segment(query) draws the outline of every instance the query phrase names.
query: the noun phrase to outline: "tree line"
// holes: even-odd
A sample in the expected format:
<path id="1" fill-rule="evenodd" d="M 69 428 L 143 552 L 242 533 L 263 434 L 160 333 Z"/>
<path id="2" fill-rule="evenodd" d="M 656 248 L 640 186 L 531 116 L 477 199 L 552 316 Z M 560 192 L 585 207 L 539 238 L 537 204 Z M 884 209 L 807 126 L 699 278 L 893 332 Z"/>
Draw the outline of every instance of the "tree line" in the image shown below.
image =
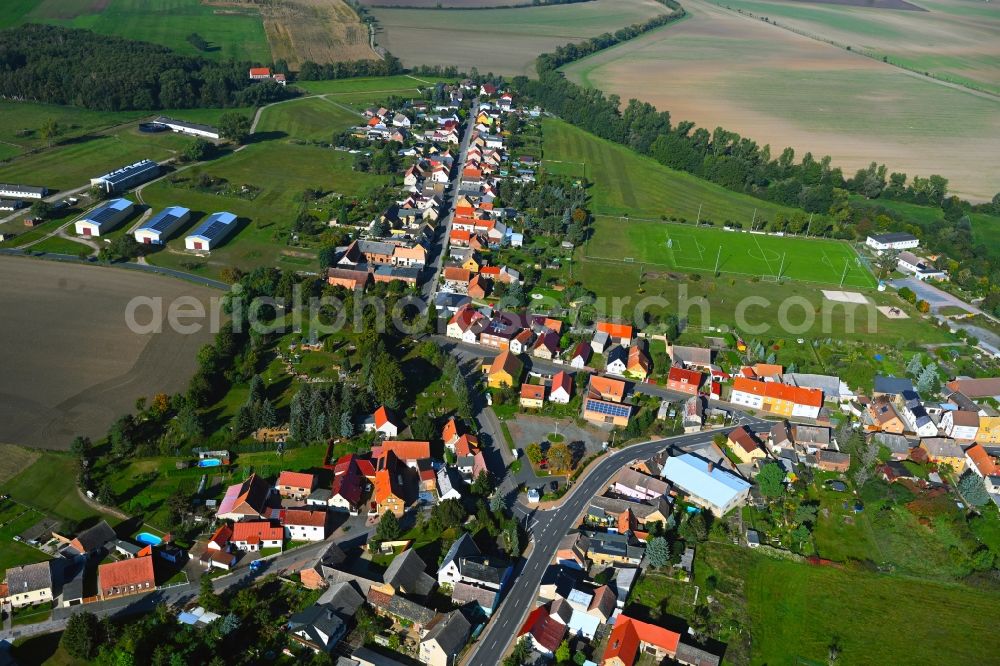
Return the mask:
<path id="1" fill-rule="evenodd" d="M 573 44 L 565 45 L 536 59 L 537 80 L 520 75 L 511 81 L 513 90 L 568 122 L 595 135 L 624 145 L 673 169 L 684 171 L 739 193 L 825 216 L 810 232 L 847 239 L 862 238 L 869 232 L 908 231 L 924 237 L 925 245 L 961 261 L 962 286 L 986 294 L 1000 288 L 1000 262 L 983 241 L 974 239 L 970 215 L 977 212 L 1000 214 L 1000 193 L 990 203 L 975 205 L 948 194 L 948 179 L 938 175 L 908 177 L 905 173 L 891 172 L 876 162 L 848 177 L 826 156 L 818 159 L 807 151 L 799 160 L 790 146 L 774 156 L 769 145 L 759 146 L 755 141 L 718 126 L 712 132 L 687 121 L 672 123 L 669 111 L 660 111 L 651 104 L 633 99 L 623 106 L 619 97 L 573 84 L 557 69 L 563 65 L 639 35 L 683 16 L 683 9 L 673 0 L 662 1 L 675 9 L 674 13 Z M 899 212 L 878 205 L 878 200 L 892 200 L 941 208 L 945 220 L 926 227 L 909 223 Z M 803 226 L 799 219 L 781 221 L 780 226 L 793 231 Z M 849 198 L 858 194 L 864 201 Z"/>

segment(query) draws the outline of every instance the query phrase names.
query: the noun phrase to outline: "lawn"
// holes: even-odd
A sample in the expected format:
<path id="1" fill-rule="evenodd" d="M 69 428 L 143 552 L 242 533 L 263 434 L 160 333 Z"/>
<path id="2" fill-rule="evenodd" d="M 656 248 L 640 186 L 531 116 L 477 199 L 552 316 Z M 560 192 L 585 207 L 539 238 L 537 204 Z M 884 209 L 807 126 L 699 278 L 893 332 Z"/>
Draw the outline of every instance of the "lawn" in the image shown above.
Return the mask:
<path id="1" fill-rule="evenodd" d="M 771 277 L 853 287 L 872 288 L 877 284 L 850 245 L 843 241 L 774 236 L 726 231 L 718 228 L 688 226 L 654 221 L 631 221 L 623 219 L 603 218 L 596 223 L 595 235 L 588 241 L 585 251 L 587 257 L 606 260 L 620 259 L 626 262 L 645 264 L 688 272 L 713 274 L 717 271 L 729 275 Z"/>
<path id="2" fill-rule="evenodd" d="M 440 81 L 449 80 L 433 77 L 402 75 L 383 77 L 365 77 L 320 81 L 298 81 L 294 85 L 310 93 L 319 94 L 376 93 L 397 92 L 401 94 L 407 93 L 414 94 L 419 89 L 424 89 Z"/>
<path id="3" fill-rule="evenodd" d="M 671 169 L 624 146 L 600 138 L 558 119 L 546 117 L 542 124 L 543 133 L 544 167 L 549 172 L 587 178 L 592 184 L 590 191 L 592 212 L 598 215 L 620 216 L 628 215 L 634 218 L 675 218 L 685 221 L 711 221 L 720 226 L 727 221 L 739 221 L 749 228 L 752 220 L 759 224 L 782 213 L 790 217 L 800 211 L 730 191 L 720 186 L 689 174 Z"/>
<path id="4" fill-rule="evenodd" d="M 136 126 L 125 127 L 108 134 L 89 134 L 67 143 L 38 153 L 21 157 L 0 167 L 0 181 L 41 185 L 52 189 L 65 190 L 87 185 L 91 178 L 145 158 L 159 161 L 176 155 L 194 140 L 172 133 L 147 134 L 139 132 Z"/>
<path id="5" fill-rule="evenodd" d="M 914 308 L 889 292 L 866 291 L 865 295 L 877 305 L 894 305 L 911 316 L 907 319 L 888 319 L 870 307 L 825 301 L 819 287 L 805 282 L 787 281 L 779 285 L 731 276 L 716 278 L 707 272 L 700 280 L 686 279 L 682 275 L 645 266 L 640 277 L 640 263 L 604 262 L 582 258 L 582 248 L 578 253 L 580 260 L 574 262 L 574 277 L 596 293 L 608 312 L 620 306 L 622 315 L 631 318 L 638 307 L 647 306 L 651 314 L 676 313 L 691 326 L 694 332 L 712 333 L 708 327 L 719 327 L 738 330 L 747 335 L 778 338 L 784 348 L 793 345 L 800 336 L 808 342 L 816 338 L 825 341 L 830 338 L 889 345 L 897 341 L 946 342 L 955 340 L 953 336 L 920 317 Z M 789 327 L 782 327 L 779 313 L 784 309 Z M 737 315 L 742 306 L 743 322 Z M 766 301 L 749 301 L 750 297 Z"/>
<path id="6" fill-rule="evenodd" d="M 66 238 L 55 236 L 38 243 L 30 248 L 32 251 L 70 255 L 77 256 L 81 252 L 93 253 L 93 249 L 82 243 Z"/>
<path id="7" fill-rule="evenodd" d="M 41 0 L 35 9 L 23 16 L 22 20 L 51 23 L 68 27 L 89 29 L 99 33 L 162 44 L 184 55 L 197 55 L 214 59 L 248 60 L 268 64 L 272 59 L 261 16 L 256 10 L 248 8 L 218 8 L 197 0 L 111 0 L 107 2 L 77 4 L 77 8 L 67 7 L 65 0 Z M 199 51 L 187 41 L 187 36 L 193 33 L 201 35 L 209 44 L 208 51 Z"/>
<path id="8" fill-rule="evenodd" d="M 0 503 L 0 569 L 4 570 L 14 566 L 42 561 L 49 559 L 48 555 L 29 545 L 15 541 L 14 537 L 32 527 L 45 518 L 45 514 L 12 500 L 5 500 Z"/>
<path id="9" fill-rule="evenodd" d="M 259 133 L 275 133 L 304 140 L 331 143 L 335 137 L 348 127 L 359 124 L 364 120 L 360 115 L 347 110 L 337 103 L 322 97 L 314 97 L 273 106 L 264 112 L 257 128 Z"/>
<path id="10" fill-rule="evenodd" d="M 727 662 L 775 665 L 826 664 L 831 643 L 840 647 L 840 664 L 906 663 L 908 655 L 940 655 L 939 663 L 991 663 L 992 647 L 987 642 L 966 640 L 980 628 L 1000 620 L 1000 604 L 993 589 L 879 574 L 834 566 L 815 566 L 803 563 L 773 559 L 741 547 L 712 543 L 699 545 L 694 571 L 703 596 L 711 595 L 710 616 L 727 645 Z M 664 599 L 667 611 L 687 617 L 692 609 L 683 590 L 677 599 Z M 657 598 L 644 599 L 649 608 L 657 608 Z M 899 631 L 905 626 L 916 630 Z"/>
<path id="11" fill-rule="evenodd" d="M 0 490 L 9 494 L 19 502 L 59 517 L 74 520 L 81 520 L 92 517 L 95 513 L 79 499 L 76 486 L 77 471 L 76 462 L 72 456 L 44 451 L 37 460 L 15 477 L 0 485 Z"/>
<path id="12" fill-rule="evenodd" d="M 294 247 L 290 242 L 290 228 L 301 206 L 301 195 L 306 188 L 316 188 L 328 194 L 333 192 L 348 196 L 361 196 L 387 181 L 388 177 L 356 172 L 352 169 L 353 157 L 347 153 L 309 145 L 295 145 L 280 137 L 250 145 L 241 151 L 218 161 L 188 170 L 181 174 L 187 183 L 174 183 L 165 179 L 146 188 L 143 193 L 144 201 L 155 208 L 181 204 L 195 212 L 190 226 L 180 230 L 164 249 L 148 257 L 148 262 L 216 277 L 223 267 L 233 265 L 248 269 L 264 265 L 281 266 L 283 262 L 299 270 L 307 270 L 314 260 L 315 250 Z M 183 250 L 183 239 L 189 229 L 197 225 L 204 215 L 225 210 L 240 216 L 240 228 L 205 260 L 194 258 Z M 203 192 L 188 186 L 202 172 L 237 185 L 250 185 L 260 188 L 259 194 L 252 199 Z M 336 127 L 331 126 L 326 129 L 332 134 Z M 339 111 L 331 106 L 334 115 Z"/>

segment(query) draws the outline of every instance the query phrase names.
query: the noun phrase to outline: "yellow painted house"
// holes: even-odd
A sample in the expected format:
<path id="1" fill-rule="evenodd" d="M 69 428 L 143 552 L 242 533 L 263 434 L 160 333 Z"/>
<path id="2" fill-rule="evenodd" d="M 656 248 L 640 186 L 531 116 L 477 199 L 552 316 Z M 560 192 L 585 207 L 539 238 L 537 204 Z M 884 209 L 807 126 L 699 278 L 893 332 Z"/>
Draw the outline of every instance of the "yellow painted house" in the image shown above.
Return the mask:
<path id="1" fill-rule="evenodd" d="M 519 385 L 523 369 L 523 364 L 519 358 L 508 350 L 504 350 L 490 363 L 484 363 L 483 369 L 487 376 L 488 386 L 492 388 L 513 387 Z"/>
<path id="2" fill-rule="evenodd" d="M 1000 416 L 980 416 L 979 429 L 976 440 L 981 444 L 1000 444 Z"/>
<path id="3" fill-rule="evenodd" d="M 477 258 L 473 255 L 468 258 L 462 265 L 462 269 L 463 268 L 473 273 L 478 273 L 481 269 L 481 264 Z"/>

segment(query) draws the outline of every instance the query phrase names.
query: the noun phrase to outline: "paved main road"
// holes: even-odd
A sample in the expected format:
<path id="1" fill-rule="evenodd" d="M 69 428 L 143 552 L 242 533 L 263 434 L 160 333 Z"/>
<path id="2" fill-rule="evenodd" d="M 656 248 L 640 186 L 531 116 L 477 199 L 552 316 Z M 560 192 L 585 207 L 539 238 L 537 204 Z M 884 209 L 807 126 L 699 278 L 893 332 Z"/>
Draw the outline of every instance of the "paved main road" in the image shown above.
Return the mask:
<path id="1" fill-rule="evenodd" d="M 542 575 L 554 556 L 559 541 L 576 523 L 590 499 L 600 494 L 618 471 L 632 462 L 652 455 L 666 447 L 698 444 L 711 441 L 716 433 L 711 431 L 656 440 L 630 446 L 614 452 L 603 459 L 577 484 L 559 507 L 547 511 L 535 510 L 517 505 L 515 512 L 525 517 L 531 538 L 531 552 L 524 561 L 506 597 L 492 617 L 482 637 L 469 653 L 464 666 L 495 666 L 516 635 L 527 613 L 533 608 Z M 744 422 L 752 427 L 771 426 L 767 421 L 746 416 Z"/>
<path id="2" fill-rule="evenodd" d="M 453 167 L 449 190 L 445 195 L 445 203 L 446 211 L 442 224 L 437 224 L 437 232 L 430 256 L 430 262 L 431 273 L 426 279 L 422 287 L 422 294 L 427 303 L 431 303 L 438 289 L 439 277 L 448 248 L 454 213 L 454 201 L 458 195 L 458 191 L 472 137 L 471 124 L 478 114 L 479 101 L 478 97 L 473 99 L 470 113 L 462 128 L 463 136 L 460 144 L 459 153 Z"/>

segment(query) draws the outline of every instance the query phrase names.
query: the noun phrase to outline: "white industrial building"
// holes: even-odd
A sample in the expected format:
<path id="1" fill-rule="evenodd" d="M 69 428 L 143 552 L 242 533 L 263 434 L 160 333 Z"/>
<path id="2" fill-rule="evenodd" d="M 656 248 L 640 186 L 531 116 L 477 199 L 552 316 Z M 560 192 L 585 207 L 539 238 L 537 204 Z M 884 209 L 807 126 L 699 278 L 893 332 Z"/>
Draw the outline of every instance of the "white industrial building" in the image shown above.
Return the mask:
<path id="1" fill-rule="evenodd" d="M 126 190 L 133 186 L 152 179 L 160 174 L 160 166 L 154 161 L 146 159 L 121 168 L 104 175 L 91 179 L 90 184 L 99 187 L 108 193 L 114 193 Z"/>
<path id="2" fill-rule="evenodd" d="M 173 119 L 168 117 L 160 116 L 153 121 L 154 124 L 163 126 L 175 132 L 197 137 L 216 141 L 220 139 L 220 134 L 218 128 L 209 125 L 194 123 Z"/>
<path id="3" fill-rule="evenodd" d="M 234 231 L 237 225 L 237 216 L 228 212 L 216 212 L 211 215 L 189 235 L 185 239 L 185 248 L 193 251 L 211 251 Z"/>
<path id="4" fill-rule="evenodd" d="M 152 217 L 140 226 L 134 233 L 136 241 L 142 244 L 161 244 L 190 218 L 190 209 L 178 206 L 170 206 Z"/>
<path id="5" fill-rule="evenodd" d="M 915 248 L 919 246 L 919 239 L 915 236 L 911 234 L 903 232 L 892 232 L 888 233 L 875 235 L 869 235 L 866 240 L 866 244 L 870 247 L 879 252 L 887 250 L 902 250 Z"/>
<path id="6" fill-rule="evenodd" d="M 0 183 L 0 197 L 8 197 L 18 199 L 30 199 L 39 200 L 43 198 L 48 192 L 47 188 L 43 187 L 28 186 L 11 184 Z"/>
<path id="7" fill-rule="evenodd" d="M 76 234 L 87 237 L 98 237 L 116 228 L 131 215 L 134 209 L 134 203 L 126 199 L 115 199 L 106 202 L 93 209 L 75 223 Z"/>

